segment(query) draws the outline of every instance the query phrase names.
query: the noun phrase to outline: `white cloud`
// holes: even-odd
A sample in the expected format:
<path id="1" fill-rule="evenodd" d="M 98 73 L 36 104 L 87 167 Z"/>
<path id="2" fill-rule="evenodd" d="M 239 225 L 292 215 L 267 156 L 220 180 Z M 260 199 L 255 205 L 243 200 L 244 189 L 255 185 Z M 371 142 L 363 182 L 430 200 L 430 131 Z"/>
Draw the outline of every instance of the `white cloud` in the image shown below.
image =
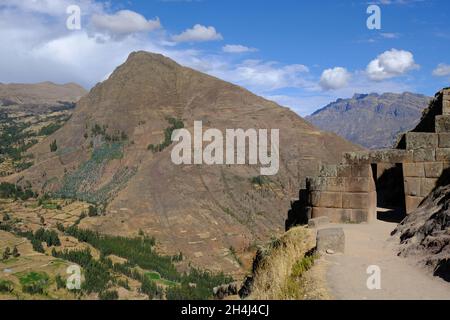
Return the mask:
<path id="1" fill-rule="evenodd" d="M 322 74 L 320 81 L 320 86 L 325 90 L 334 90 L 343 88 L 347 86 L 350 79 L 352 75 L 344 68 L 340 67 L 336 67 L 332 69 L 326 69 Z"/>
<path id="2" fill-rule="evenodd" d="M 304 75 L 310 71 L 305 65 L 295 64 L 282 66 L 275 62 L 266 62 L 258 60 L 247 60 L 242 63 L 235 66 L 224 65 L 226 66 L 212 72 L 219 77 L 247 87 L 256 91 L 269 91 L 287 87 L 296 88 L 305 87 L 309 85 L 307 80 L 304 79 Z"/>
<path id="3" fill-rule="evenodd" d="M 66 14 L 66 9 L 71 5 L 78 5 L 82 9 L 83 15 L 88 15 L 92 14 L 96 12 L 102 12 L 104 8 L 104 5 L 100 3 L 97 3 L 93 0 L 24 0 L 20 1 L 14 0 L 2 0 L 0 3 L 0 7 L 5 7 L 11 9 L 15 9 L 19 10 L 24 13 L 32 13 L 43 14 L 54 17 L 59 17 Z"/>
<path id="4" fill-rule="evenodd" d="M 107 33 L 114 36 L 122 36 L 142 32 L 149 32 L 161 28 L 161 24 L 158 17 L 154 20 L 148 20 L 138 13 L 128 10 L 121 10 L 114 14 L 96 14 L 92 16 L 91 21 L 94 28 L 98 31 Z"/>
<path id="5" fill-rule="evenodd" d="M 228 44 L 230 45 L 226 45 L 222 48 L 223 52 L 230 53 L 239 53 L 254 52 L 259 51 L 255 48 L 251 48 L 246 46 L 240 45 L 232 45 Z"/>
<path id="6" fill-rule="evenodd" d="M 366 72 L 370 80 L 379 81 L 392 78 L 403 75 L 410 71 L 418 68 L 419 66 L 415 63 L 413 54 L 408 51 L 392 49 L 381 54 L 375 59 L 370 62 L 366 69 Z"/>
<path id="7" fill-rule="evenodd" d="M 442 63 L 441 62 L 433 71 L 433 75 L 441 77 L 450 75 L 450 65 Z"/>
<path id="8" fill-rule="evenodd" d="M 178 35 L 174 35 L 172 38 L 173 41 L 178 42 L 200 42 L 211 41 L 222 40 L 223 38 L 221 34 L 217 32 L 215 28 L 211 26 L 207 27 L 199 24 L 195 24 L 193 28 L 185 30 L 185 31 Z"/>

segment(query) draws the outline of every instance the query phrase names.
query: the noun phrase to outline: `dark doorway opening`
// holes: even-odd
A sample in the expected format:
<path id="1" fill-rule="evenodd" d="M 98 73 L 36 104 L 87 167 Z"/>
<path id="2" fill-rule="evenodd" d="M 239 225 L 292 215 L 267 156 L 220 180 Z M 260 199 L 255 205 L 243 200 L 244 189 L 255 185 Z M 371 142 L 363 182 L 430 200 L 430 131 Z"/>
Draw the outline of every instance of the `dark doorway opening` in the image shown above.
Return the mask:
<path id="1" fill-rule="evenodd" d="M 386 164 L 382 163 L 380 164 L 372 164 L 372 170 L 377 192 L 377 219 L 388 222 L 399 223 L 406 217 L 406 211 L 404 185 L 403 170 L 402 164 Z"/>

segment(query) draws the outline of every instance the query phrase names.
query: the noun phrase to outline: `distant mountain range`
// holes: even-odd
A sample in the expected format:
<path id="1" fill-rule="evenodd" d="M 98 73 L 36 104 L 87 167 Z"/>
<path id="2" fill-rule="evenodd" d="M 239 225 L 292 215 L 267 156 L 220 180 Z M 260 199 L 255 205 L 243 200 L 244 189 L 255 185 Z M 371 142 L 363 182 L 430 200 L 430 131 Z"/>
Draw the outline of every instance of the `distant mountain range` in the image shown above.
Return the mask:
<path id="1" fill-rule="evenodd" d="M 23 105 L 27 104 L 30 105 L 44 105 L 42 104 L 53 105 L 63 102 L 75 102 L 88 92 L 78 84 L 72 83 L 61 85 L 50 82 L 40 82 L 42 83 L 30 84 L 20 84 L 16 83 L 8 84 L 4 84 L 0 83 L 0 106 Z"/>
<path id="2" fill-rule="evenodd" d="M 386 93 L 381 95 L 373 93 L 371 94 L 356 94 L 350 99 L 339 99 L 314 113 L 306 119 L 323 130 L 333 132 L 357 144 L 371 149 L 391 147 L 396 141 L 398 134 L 413 129 L 420 119 L 423 111 L 428 105 L 431 98 L 423 95 L 406 92 L 402 94 Z"/>

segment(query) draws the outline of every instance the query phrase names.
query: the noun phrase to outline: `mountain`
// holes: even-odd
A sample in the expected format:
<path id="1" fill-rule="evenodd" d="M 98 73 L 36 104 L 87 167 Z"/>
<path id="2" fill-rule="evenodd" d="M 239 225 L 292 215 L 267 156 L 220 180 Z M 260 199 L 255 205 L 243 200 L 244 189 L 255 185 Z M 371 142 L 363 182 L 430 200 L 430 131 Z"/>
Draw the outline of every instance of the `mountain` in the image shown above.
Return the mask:
<path id="1" fill-rule="evenodd" d="M 397 138 L 398 134 L 411 130 L 419 122 L 422 112 L 428 105 L 431 99 L 423 95 L 408 93 L 399 94 L 391 93 L 385 93 L 381 95 L 373 93 L 371 94 L 356 94 L 350 99 L 339 99 L 305 118 L 323 130 L 333 132 L 355 143 L 370 149 L 374 149 L 392 147 Z"/>
<path id="2" fill-rule="evenodd" d="M 32 104 L 55 104 L 61 102 L 75 102 L 81 98 L 86 92 L 86 90 L 77 84 L 72 83 L 60 85 L 50 82 L 41 82 L 43 83 L 29 84 L 0 84 L 0 105 L 10 105 L 17 104 L 15 105 Z"/>
<path id="3" fill-rule="evenodd" d="M 259 240 L 267 240 L 272 234 L 284 231 L 284 220 L 292 198 L 296 198 L 303 177 L 316 173 L 320 162 L 332 163 L 339 159 L 343 151 L 359 150 L 360 148 L 334 134 L 322 132 L 288 109 L 257 96 L 242 88 L 180 65 L 164 56 L 145 52 L 135 52 L 105 81 L 98 84 L 78 102 L 72 117 L 62 128 L 29 150 L 34 160 L 34 166 L 5 179 L 10 182 L 29 183 L 40 193 L 49 192 L 58 197 L 80 199 L 96 203 L 104 207 L 104 214 L 99 217 L 89 217 L 81 221 L 80 227 L 93 229 L 103 233 L 135 236 L 140 230 L 157 238 L 160 252 L 171 254 L 182 252 L 188 262 L 214 270 L 233 271 L 241 269 L 233 251 L 241 252 Z M 280 129 L 280 170 L 276 176 L 260 178 L 259 165 L 175 165 L 171 160 L 172 145 L 164 141 L 173 124 L 182 122 L 192 133 L 194 122 L 202 120 L 205 128 L 217 128 L 223 132 L 227 128 L 257 128 Z"/>

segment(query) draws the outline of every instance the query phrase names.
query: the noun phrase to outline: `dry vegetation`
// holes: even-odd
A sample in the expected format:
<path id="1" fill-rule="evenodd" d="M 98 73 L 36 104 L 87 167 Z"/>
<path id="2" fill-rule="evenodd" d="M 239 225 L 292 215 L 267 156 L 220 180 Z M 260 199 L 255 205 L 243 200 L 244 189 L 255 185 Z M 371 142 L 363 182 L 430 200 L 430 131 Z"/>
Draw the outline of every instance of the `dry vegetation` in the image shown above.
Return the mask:
<path id="1" fill-rule="evenodd" d="M 298 227 L 290 230 L 279 239 L 273 240 L 266 250 L 257 270 L 254 276 L 253 289 L 249 299 L 254 300 L 294 300 L 317 299 L 327 299 L 326 290 L 321 290 L 320 280 L 318 274 L 313 266 L 316 257 L 314 250 L 314 236 L 312 231 L 303 227 Z"/>

